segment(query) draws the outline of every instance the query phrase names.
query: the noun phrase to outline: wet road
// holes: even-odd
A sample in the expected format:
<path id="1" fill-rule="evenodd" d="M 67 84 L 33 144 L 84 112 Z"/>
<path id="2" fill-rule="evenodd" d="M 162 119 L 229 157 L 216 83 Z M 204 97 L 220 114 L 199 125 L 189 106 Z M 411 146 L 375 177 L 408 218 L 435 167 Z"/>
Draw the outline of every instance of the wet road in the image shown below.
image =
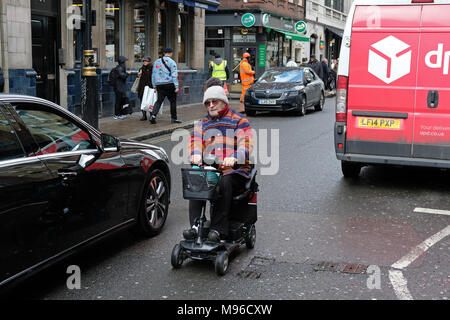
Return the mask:
<path id="1" fill-rule="evenodd" d="M 243 249 L 232 259 L 227 276 L 217 278 L 212 263 L 185 262 L 180 270 L 173 270 L 170 265 L 171 250 L 179 240 L 188 223 L 188 202 L 182 199 L 180 167 L 172 164 L 173 190 L 169 216 L 162 234 L 149 240 L 137 237 L 128 232 L 123 232 L 83 252 L 32 278 L 13 293 L 25 298 L 48 299 L 257 299 L 450 299 L 450 238 L 446 230 L 450 224 L 450 215 L 416 212 L 415 208 L 450 209 L 450 172 L 430 169 L 369 167 L 364 168 L 358 180 L 344 179 L 334 153 L 333 143 L 334 99 L 328 99 L 323 112 L 310 112 L 304 117 L 265 114 L 250 118 L 251 125 L 261 134 L 261 129 L 279 129 L 279 152 L 274 144 L 270 144 L 273 158 L 279 154 L 279 169 L 275 175 L 260 175 L 257 180 L 260 185 L 256 247 L 252 250 Z M 66 267 L 77 264 L 81 270 L 81 290 L 69 290 L 66 286 Z M 170 136 L 147 141 L 165 148 L 169 155 L 175 143 L 170 141 Z M 259 163 L 258 168 L 269 170 L 270 166 Z M 392 264 L 403 262 L 402 267 Z"/>

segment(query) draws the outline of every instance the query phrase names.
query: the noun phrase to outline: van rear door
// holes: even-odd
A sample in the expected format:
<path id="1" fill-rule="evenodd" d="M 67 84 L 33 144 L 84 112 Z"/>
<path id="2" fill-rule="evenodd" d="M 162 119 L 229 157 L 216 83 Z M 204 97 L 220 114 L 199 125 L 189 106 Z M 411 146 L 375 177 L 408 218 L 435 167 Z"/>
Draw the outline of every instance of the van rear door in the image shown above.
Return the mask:
<path id="1" fill-rule="evenodd" d="M 420 41 L 420 55 L 417 79 L 417 89 L 414 128 L 413 157 L 450 160 L 450 78 L 449 74 L 450 54 L 450 4 L 442 5 L 423 5 Z"/>
<path id="2" fill-rule="evenodd" d="M 391 6 L 356 6 L 352 28 L 348 86 L 347 127 L 345 153 L 352 154 L 381 155 L 403 157 L 411 157 L 412 153 L 416 76 L 420 31 L 421 5 L 393 5 Z"/>

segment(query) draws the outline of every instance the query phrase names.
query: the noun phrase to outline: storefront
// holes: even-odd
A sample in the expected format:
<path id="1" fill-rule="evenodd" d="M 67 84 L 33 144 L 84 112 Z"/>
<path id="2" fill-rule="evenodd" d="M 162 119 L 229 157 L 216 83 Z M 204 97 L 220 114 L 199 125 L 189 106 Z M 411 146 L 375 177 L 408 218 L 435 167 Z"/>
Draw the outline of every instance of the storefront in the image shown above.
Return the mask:
<path id="1" fill-rule="evenodd" d="M 238 13 L 221 13 L 219 14 L 207 13 L 206 17 L 205 62 L 206 69 L 216 54 L 220 54 L 222 58 L 228 61 L 232 75 L 232 83 L 231 90 L 237 92 L 242 89 L 239 78 L 239 66 L 243 53 L 248 52 L 252 55 L 249 61 L 256 73 L 256 77 L 260 77 L 266 69 L 271 67 L 284 66 L 287 62 L 287 58 L 290 56 L 295 58 L 296 54 L 297 42 L 307 42 L 310 40 L 296 31 L 296 25 L 297 21 L 281 17 L 274 16 L 268 13 L 254 12 L 242 12 Z"/>

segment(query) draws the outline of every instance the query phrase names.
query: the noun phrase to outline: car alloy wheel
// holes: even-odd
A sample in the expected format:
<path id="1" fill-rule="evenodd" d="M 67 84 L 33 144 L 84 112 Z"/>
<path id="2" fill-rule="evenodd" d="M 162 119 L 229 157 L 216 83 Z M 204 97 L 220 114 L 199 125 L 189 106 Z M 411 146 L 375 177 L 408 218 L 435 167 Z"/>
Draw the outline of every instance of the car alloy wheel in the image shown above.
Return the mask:
<path id="1" fill-rule="evenodd" d="M 167 209 L 167 200 L 168 196 L 167 187 L 164 180 L 159 176 L 157 175 L 151 179 L 149 191 L 146 200 L 146 206 L 145 206 L 147 217 L 151 226 L 156 229 L 160 228 L 164 222 L 166 217 Z"/>
<path id="2" fill-rule="evenodd" d="M 153 236 L 159 234 L 165 223 L 168 214 L 169 200 L 169 186 L 166 178 L 164 174 L 161 170 L 156 169 L 152 171 L 149 176 L 143 199 L 142 209 L 137 226 L 138 230 L 139 231 L 146 236 Z"/>
<path id="3" fill-rule="evenodd" d="M 321 96 L 319 102 L 315 107 L 315 110 L 318 111 L 323 111 L 324 101 L 325 99 L 324 94 L 325 93 L 321 92 Z"/>

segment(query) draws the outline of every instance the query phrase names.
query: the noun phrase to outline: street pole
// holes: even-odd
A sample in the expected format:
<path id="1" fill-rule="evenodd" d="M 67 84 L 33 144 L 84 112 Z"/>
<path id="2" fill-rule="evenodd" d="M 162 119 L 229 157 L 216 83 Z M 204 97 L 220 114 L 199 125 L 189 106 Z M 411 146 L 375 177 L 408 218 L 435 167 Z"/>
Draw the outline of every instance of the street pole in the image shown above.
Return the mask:
<path id="1" fill-rule="evenodd" d="M 92 34 L 92 19 L 91 0 L 85 0 L 85 17 L 86 21 L 85 24 L 83 61 L 82 78 L 82 116 L 83 120 L 98 129 L 98 110 L 97 99 L 98 93 L 96 68 L 94 64 L 94 57 L 95 53 L 92 49 L 92 42 L 91 38 Z"/>

